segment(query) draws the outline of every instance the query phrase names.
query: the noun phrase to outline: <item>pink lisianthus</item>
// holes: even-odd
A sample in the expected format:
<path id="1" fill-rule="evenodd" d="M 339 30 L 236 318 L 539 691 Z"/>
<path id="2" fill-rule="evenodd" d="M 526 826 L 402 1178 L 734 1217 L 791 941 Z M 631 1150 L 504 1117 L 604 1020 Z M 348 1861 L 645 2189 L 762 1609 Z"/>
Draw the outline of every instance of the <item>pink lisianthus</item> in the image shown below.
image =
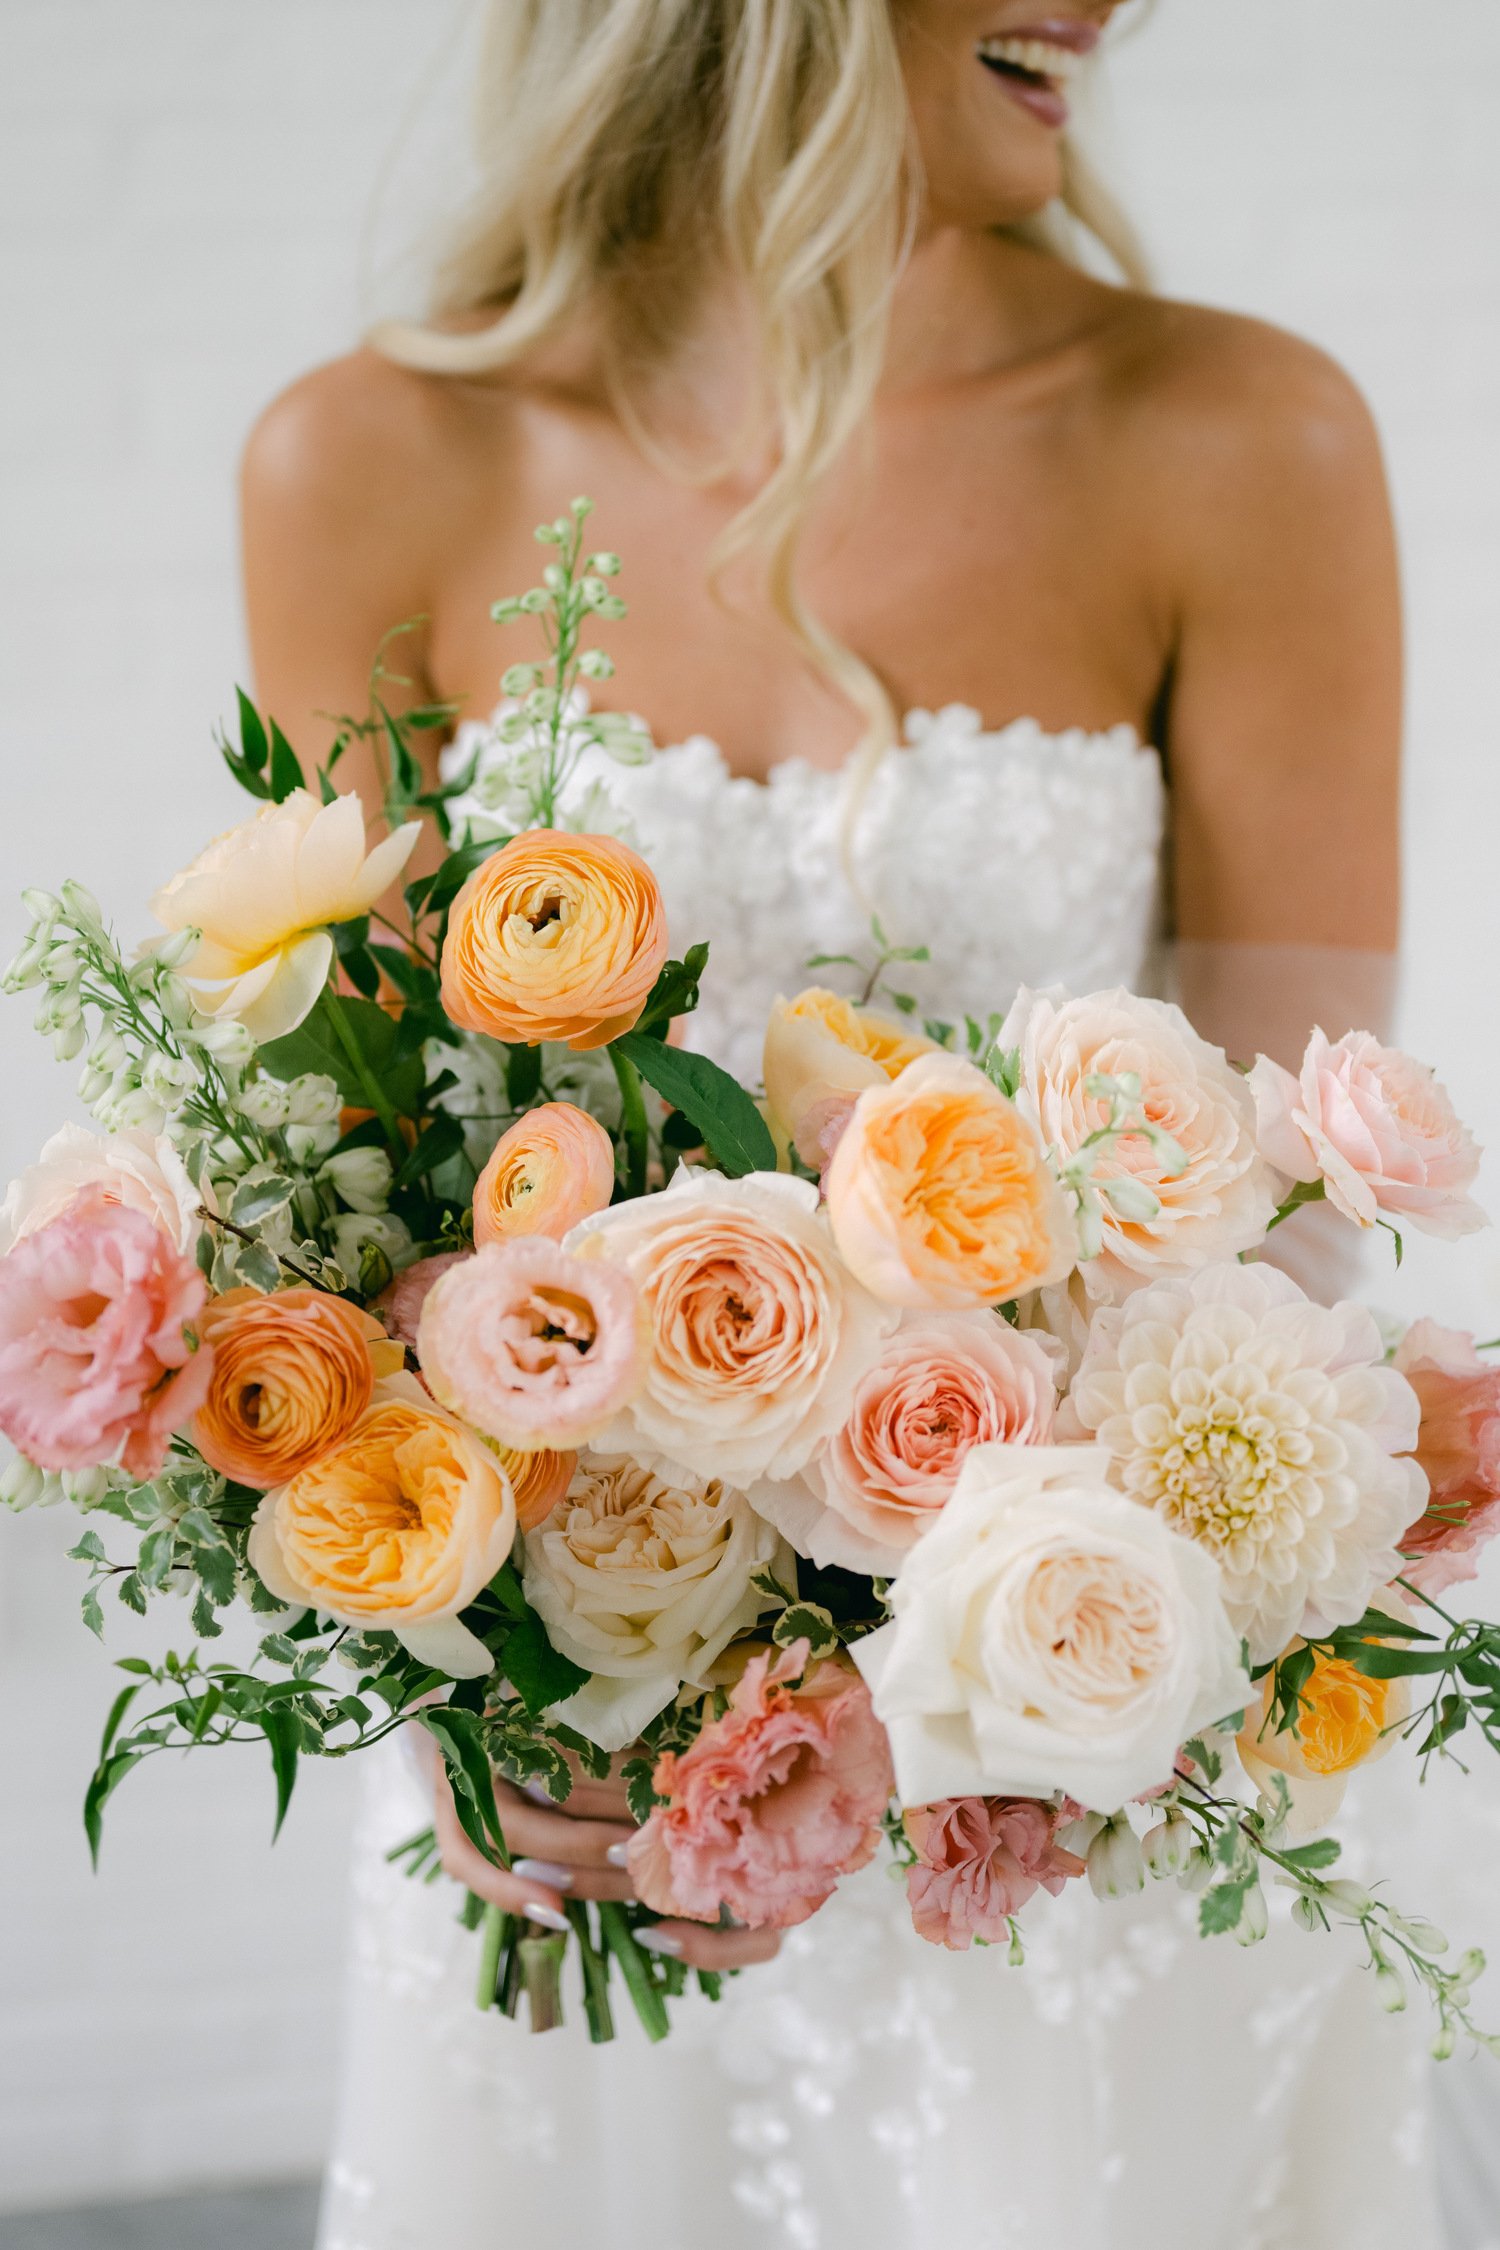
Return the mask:
<path id="1" fill-rule="evenodd" d="M 1068 1880 L 1085 1873 L 1085 1861 L 1057 1844 L 1057 1831 L 1072 1811 L 1030 1798 L 973 1796 L 947 1800 L 907 1810 L 904 1825 L 918 1857 L 907 1873 L 907 1890 L 915 1929 L 926 1941 L 963 1952 L 975 1941 L 995 1944 L 1007 1935 L 1009 1918 L 1019 1913 L 1040 1886 L 1055 1896 Z"/>
<path id="2" fill-rule="evenodd" d="M 1479 1150 L 1456 1114 L 1449 1095 L 1430 1070 L 1401 1051 L 1382 1047 L 1370 1033 L 1350 1033 L 1334 1044 L 1320 1029 L 1312 1034 L 1297 1077 L 1262 1055 L 1248 1078 L 1257 1111 L 1257 1136 L 1262 1154 L 1273 1167 L 1299 1183 L 1322 1181 L 1328 1199 L 1342 1214 L 1364 1228 L 1373 1227 L 1382 1215 L 1443 1239 L 1455 1239 L 1485 1226 L 1487 1218 L 1470 1194 L 1479 1170 Z"/>
<path id="3" fill-rule="evenodd" d="M 206 1397 L 213 1358 L 208 1347 L 194 1348 L 186 1329 L 205 1309 L 205 1278 L 154 1220 L 95 1186 L 78 1195 L 59 1217 L 21 1240 L 0 1262 L 0 1430 L 30 1459 L 48 1471 L 79 1470 L 117 1461 L 133 1476 L 147 1479 L 160 1471 L 172 1433 L 189 1421 Z"/>
<path id="4" fill-rule="evenodd" d="M 1402 1537 L 1401 1546 L 1410 1559 L 1405 1575 L 1430 1596 L 1477 1575 L 1481 1550 L 1500 1532 L 1500 1366 L 1483 1362 L 1470 1336 L 1421 1319 L 1408 1331 L 1395 1356 L 1395 1365 L 1416 1392 L 1422 1410 L 1415 1457 L 1428 1477 L 1431 1495 L 1426 1512 Z"/>
<path id="5" fill-rule="evenodd" d="M 722 1718 L 708 1723 L 688 1751 L 660 1758 L 653 1785 L 668 1802 L 653 1813 L 630 1845 L 630 1872 L 641 1900 L 660 1913 L 714 1921 L 723 1905 L 746 1926 L 786 1928 L 807 1920 L 829 1898 L 841 1877 L 866 1864 L 876 1850 L 893 1781 L 888 1745 L 862 1680 L 840 1662 L 820 1662 L 807 1669 L 808 1643 L 800 1640 L 783 1652 L 767 1651 L 749 1662 Z"/>

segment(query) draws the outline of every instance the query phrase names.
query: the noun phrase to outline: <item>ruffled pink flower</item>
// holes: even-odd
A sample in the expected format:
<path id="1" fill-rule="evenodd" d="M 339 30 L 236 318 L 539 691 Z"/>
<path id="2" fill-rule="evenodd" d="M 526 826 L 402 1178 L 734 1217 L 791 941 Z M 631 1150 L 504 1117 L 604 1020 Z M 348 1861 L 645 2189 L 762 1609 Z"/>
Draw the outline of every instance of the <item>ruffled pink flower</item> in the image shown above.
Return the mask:
<path id="1" fill-rule="evenodd" d="M 589 1441 L 632 1397 L 642 1377 L 642 1326 L 637 1290 L 629 1272 L 607 1260 L 573 1256 L 543 1235 L 488 1245 L 450 1267 L 429 1290 L 420 1313 L 417 1348 L 426 1383 L 439 1401 L 487 1436 L 519 1450 L 571 1450 Z"/>
<path id="2" fill-rule="evenodd" d="M 373 1302 L 370 1309 L 382 1319 L 389 1335 L 404 1344 L 415 1347 L 422 1310 L 429 1292 L 441 1276 L 469 1256 L 467 1250 L 436 1253 L 401 1270 Z"/>
<path id="3" fill-rule="evenodd" d="M 1395 1365 L 1416 1391 L 1422 1412 L 1415 1456 L 1430 1481 L 1431 1495 L 1426 1512 L 1402 1537 L 1401 1546 L 1411 1560 L 1404 1575 L 1431 1596 L 1477 1575 L 1481 1551 L 1500 1531 L 1500 1365 L 1484 1363 L 1469 1335 L 1421 1319 L 1408 1331 L 1395 1356 Z"/>
<path id="4" fill-rule="evenodd" d="M 203 1311 L 208 1291 L 202 1274 L 154 1221 L 95 1186 L 78 1195 L 59 1218 L 22 1239 L 0 1262 L 0 1430 L 30 1459 L 48 1471 L 79 1470 L 117 1461 L 133 1476 L 149 1479 L 161 1469 L 172 1433 L 189 1421 L 207 1396 L 213 1355 L 205 1345 L 195 1350 L 185 1330 Z"/>
<path id="5" fill-rule="evenodd" d="M 1350 1033 L 1334 1044 L 1319 1030 L 1313 1032 L 1297 1078 L 1265 1056 L 1259 1056 L 1249 1081 L 1256 1103 L 1258 1142 L 1266 1161 L 1296 1182 L 1322 1181 L 1329 1201 L 1345 1216 L 1367 1229 L 1382 1215 L 1446 1240 L 1474 1232 L 1488 1222 L 1469 1192 L 1478 1174 L 1480 1152 L 1455 1112 L 1448 1094 L 1429 1069 L 1401 1051 L 1382 1047 L 1370 1033 Z"/>
<path id="6" fill-rule="evenodd" d="M 1007 1937 L 1009 1918 L 1019 1913 L 1040 1886 L 1055 1896 L 1068 1880 L 1084 1874 L 1085 1861 L 1058 1845 L 1056 1834 L 1069 1812 L 1028 1797 L 974 1797 L 952 1799 L 907 1810 L 904 1827 L 919 1857 L 907 1872 L 908 1896 L 916 1931 L 929 1942 L 962 1952 L 976 1940 L 993 1944 Z"/>
<path id="7" fill-rule="evenodd" d="M 639 1897 L 659 1913 L 715 1921 L 722 1905 L 747 1927 L 789 1927 L 808 1919 L 829 1898 L 840 1878 L 870 1861 L 880 1839 L 882 1818 L 894 1784 L 888 1745 L 863 1681 L 839 1662 L 818 1663 L 793 1687 L 808 1661 L 808 1644 L 801 1640 L 782 1652 L 769 1651 L 750 1660 L 723 1717 L 706 1725 L 689 1751 L 660 1758 L 653 1785 L 667 1801 L 630 1842 L 630 1871 Z"/>

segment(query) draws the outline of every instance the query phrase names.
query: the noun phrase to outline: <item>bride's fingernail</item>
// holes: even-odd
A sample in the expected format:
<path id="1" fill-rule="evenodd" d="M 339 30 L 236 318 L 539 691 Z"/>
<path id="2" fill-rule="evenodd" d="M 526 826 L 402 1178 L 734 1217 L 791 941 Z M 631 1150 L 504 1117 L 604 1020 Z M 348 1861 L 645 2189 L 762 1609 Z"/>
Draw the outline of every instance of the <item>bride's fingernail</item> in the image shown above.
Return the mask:
<path id="1" fill-rule="evenodd" d="M 643 1948 L 656 1953 L 677 1957 L 683 1953 L 683 1941 L 677 1934 L 654 1927 L 645 1927 L 636 1932 L 638 1942 Z"/>
<path id="2" fill-rule="evenodd" d="M 629 1842 L 621 1841 L 610 1846 L 606 1853 L 607 1862 L 612 1867 L 623 1870 L 628 1866 Z"/>
<path id="3" fill-rule="evenodd" d="M 559 1932 L 567 1932 L 571 1926 L 566 1915 L 553 1908 L 531 1900 L 523 1906 L 522 1912 L 525 1919 Z"/>
<path id="4" fill-rule="evenodd" d="M 527 1781 L 521 1785 L 521 1791 L 531 1802 L 548 1809 L 556 1809 L 555 1801 L 550 1792 L 542 1783 L 535 1781 Z"/>
<path id="5" fill-rule="evenodd" d="M 514 1860 L 511 1871 L 523 1881 L 534 1881 L 564 1892 L 573 1886 L 574 1871 L 563 1865 L 525 1857 Z"/>

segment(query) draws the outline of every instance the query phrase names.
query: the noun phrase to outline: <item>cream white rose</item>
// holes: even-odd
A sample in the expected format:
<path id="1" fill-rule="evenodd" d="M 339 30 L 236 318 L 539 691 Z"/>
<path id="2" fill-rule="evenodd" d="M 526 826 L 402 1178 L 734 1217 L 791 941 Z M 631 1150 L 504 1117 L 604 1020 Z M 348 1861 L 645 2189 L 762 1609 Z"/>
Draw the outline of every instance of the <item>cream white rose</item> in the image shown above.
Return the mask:
<path id="1" fill-rule="evenodd" d="M 631 1460 L 585 1454 L 565 1496 L 542 1525 L 525 1536 L 524 1590 L 555 1648 L 595 1676 L 553 1713 L 607 1751 L 621 1749 L 689 1682 L 699 1686 L 728 1642 L 770 1605 L 751 1583 L 752 1573 L 769 1564 L 784 1579 L 790 1562 L 779 1535 L 753 1512 L 744 1498 L 716 1481 L 664 1481 Z"/>
<path id="2" fill-rule="evenodd" d="M 601 1451 L 624 1453 L 664 1473 L 719 1478 L 739 1491 L 757 1478 L 790 1479 L 846 1420 L 857 1383 L 899 1318 L 862 1288 L 840 1259 L 811 1183 L 761 1172 L 740 1179 L 684 1168 L 665 1192 L 613 1207 L 572 1229 L 563 1246 L 577 1255 L 605 1257 L 624 1265 L 636 1282 L 649 1330 L 645 1379 L 633 1402 L 596 1438 Z"/>
<path id="3" fill-rule="evenodd" d="M 102 1136 L 74 1124 L 65 1124 L 45 1143 L 37 1161 L 11 1182 L 0 1210 L 0 1254 L 7 1252 L 22 1238 L 51 1223 L 85 1188 L 100 1187 L 111 1200 L 146 1216 L 159 1225 L 183 1254 L 191 1254 L 201 1229 L 200 1205 L 207 1199 L 195 1189 L 175 1148 L 166 1137 L 133 1128 Z"/>
<path id="4" fill-rule="evenodd" d="M 1059 1163 L 1067 1163 L 1106 1120 L 1106 1104 L 1086 1091 L 1090 1075 L 1138 1075 L 1146 1117 L 1174 1139 L 1188 1161 L 1172 1175 L 1147 1136 L 1129 1137 L 1105 1152 L 1093 1173 L 1102 1190 L 1112 1179 L 1141 1186 L 1158 1207 L 1154 1216 L 1128 1218 L 1103 1195 L 1103 1247 L 1081 1270 L 1091 1295 L 1118 1298 L 1145 1279 L 1186 1272 L 1260 1244 L 1277 1207 L 1272 1175 L 1258 1148 L 1254 1096 L 1220 1050 L 1202 1039 L 1177 1007 L 1115 988 L 1077 998 L 1022 988 L 998 1036 L 1001 1047 L 1020 1050 L 1019 1104 Z"/>
<path id="5" fill-rule="evenodd" d="M 329 926 L 366 914 L 401 873 L 420 833 L 420 822 L 410 822 L 371 848 L 367 841 L 363 809 L 357 796 L 344 795 L 323 806 L 306 790 L 297 790 L 224 834 L 155 895 L 151 911 L 169 931 L 198 929 L 201 941 L 179 970 L 202 1013 L 240 1020 L 259 1044 L 273 1040 L 302 1022 L 327 980 L 334 956 Z"/>
<path id="6" fill-rule="evenodd" d="M 1108 1487 L 1109 1457 L 1097 1447 L 992 1446 L 974 1449 L 938 1522 L 912 1550 L 893 1592 L 894 1620 L 852 1650 L 890 1737 L 900 1797 L 907 1806 L 967 1795 L 1070 1795 L 1091 1810 L 1108 1813 L 1169 1779 L 1179 1745 L 1198 1729 L 1244 1707 L 1251 1693 L 1238 1638 L 1225 1615 L 1218 1569 L 1205 1553 Z"/>

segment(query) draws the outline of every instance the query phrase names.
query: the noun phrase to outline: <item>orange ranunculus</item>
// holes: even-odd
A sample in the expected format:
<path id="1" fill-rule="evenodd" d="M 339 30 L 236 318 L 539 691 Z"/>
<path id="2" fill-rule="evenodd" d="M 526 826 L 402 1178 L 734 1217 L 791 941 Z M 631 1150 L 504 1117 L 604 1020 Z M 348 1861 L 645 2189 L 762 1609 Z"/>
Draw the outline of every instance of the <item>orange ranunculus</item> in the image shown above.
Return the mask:
<path id="1" fill-rule="evenodd" d="M 613 837 L 538 830 L 522 833 L 475 871 L 454 901 L 442 957 L 442 1000 L 449 1017 L 461 1027 L 513 1043 L 564 1042 L 578 1051 L 603 1046 L 636 1023 L 668 952 L 665 912 L 656 880 L 641 856 Z"/>
<path id="2" fill-rule="evenodd" d="M 901 1022 L 856 1005 L 827 989 L 812 986 L 791 1001 L 777 1000 L 769 1020 L 764 1047 L 764 1078 L 769 1114 L 806 1164 L 821 1169 L 835 1137 L 861 1091 L 896 1079 L 919 1055 L 936 1051 L 933 1042 L 912 1032 Z"/>
<path id="3" fill-rule="evenodd" d="M 516 1236 L 541 1234 L 559 1241 L 574 1225 L 609 1206 L 615 1183 L 615 1149 L 607 1132 L 592 1116 L 570 1103 L 548 1103 L 524 1114 L 501 1136 L 478 1179 L 474 1193 L 474 1237 L 477 1247 Z"/>
<path id="4" fill-rule="evenodd" d="M 458 1618 L 505 1562 L 516 1532 L 516 1504 L 504 1467 L 479 1438 L 434 1402 L 415 1378 L 400 1373 L 383 1381 L 366 1411 L 339 1444 L 263 1499 L 252 1524 L 248 1552 L 251 1565 L 272 1593 L 285 1602 L 307 1605 L 350 1626 L 394 1633 L 414 1655 L 455 1677 L 480 1676 L 491 1668 L 490 1652 Z"/>
<path id="5" fill-rule="evenodd" d="M 1337 1814 L 1353 1769 L 1386 1753 L 1409 1709 L 1410 1695 L 1406 1681 L 1368 1678 L 1351 1661 L 1319 1655 L 1303 1692 L 1296 1731 L 1275 1732 L 1267 1717 L 1272 1687 L 1269 1674 L 1237 1740 L 1240 1760 L 1251 1780 L 1264 1791 L 1277 1771 L 1286 1776 L 1292 1795 L 1291 1830 L 1303 1834 L 1327 1825 Z M 1400 1614 L 1405 1604 L 1389 1592 L 1380 1599 L 1389 1612 Z"/>
<path id="6" fill-rule="evenodd" d="M 953 1308 L 1001 1303 L 1064 1278 L 1078 1260 L 1070 1206 L 1032 1130 L 1003 1093 L 976 1066 L 939 1050 L 911 1062 L 895 1081 L 861 1093 L 824 1177 L 828 1211 L 838 1249 L 847 1265 L 871 1293 L 889 1304 Z"/>
<path id="7" fill-rule="evenodd" d="M 212 1466 L 238 1482 L 262 1488 L 285 1482 L 345 1437 L 369 1404 L 376 1376 L 394 1372 L 404 1363 L 403 1347 L 390 1341 L 378 1321 L 344 1299 L 311 1287 L 295 1287 L 267 1295 L 248 1288 L 235 1289 L 211 1301 L 200 1324 L 202 1339 L 213 1346 L 214 1364 L 209 1393 L 193 1424 L 193 1440 Z"/>

